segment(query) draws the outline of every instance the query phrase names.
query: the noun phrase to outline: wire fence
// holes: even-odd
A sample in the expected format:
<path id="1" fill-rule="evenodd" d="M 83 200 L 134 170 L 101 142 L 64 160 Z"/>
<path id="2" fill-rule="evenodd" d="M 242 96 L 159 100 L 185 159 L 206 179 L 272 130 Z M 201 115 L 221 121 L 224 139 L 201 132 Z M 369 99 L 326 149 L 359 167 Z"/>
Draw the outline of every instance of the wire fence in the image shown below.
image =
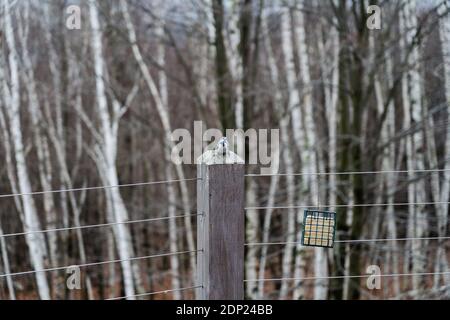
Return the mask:
<path id="1" fill-rule="evenodd" d="M 437 275 L 445 275 L 450 274 L 450 271 L 444 271 L 442 272 L 434 272 L 412 273 L 402 273 L 380 274 L 376 274 L 354 275 L 330 276 L 312 277 L 308 277 L 294 278 L 296 277 L 288 278 L 269 278 L 249 279 L 245 279 L 244 282 L 276 282 L 288 280 L 293 281 L 321 280 L 330 279 L 344 279 L 376 277 L 384 278 L 385 277 L 407 277 Z"/>
<path id="2" fill-rule="evenodd" d="M 132 183 L 113 185 L 95 186 L 64 189 L 46 190 L 21 193 L 0 194 L 0 198 L 6 198 L 22 196 L 26 196 L 41 195 L 55 193 L 77 192 L 97 190 L 117 188 L 134 187 L 174 183 L 186 181 L 197 181 L 201 179 L 197 177 L 195 178 L 175 179 L 169 180 L 151 181 Z M 446 169 L 431 169 L 409 170 L 397 170 L 375 171 L 357 171 L 335 172 L 313 172 L 291 173 L 261 174 L 245 174 L 246 177 L 259 177 L 282 176 L 293 176 L 316 175 L 318 176 L 323 175 L 364 175 L 381 174 L 404 173 L 424 173 L 443 172 L 450 171 L 450 169 L 444 168 Z"/>
<path id="3" fill-rule="evenodd" d="M 444 237 L 419 237 L 397 238 L 392 238 L 370 239 L 364 239 L 342 240 L 335 240 L 334 243 L 355 243 L 378 242 L 401 241 L 425 240 L 449 240 L 450 236 L 446 236 Z M 245 246 L 254 246 L 283 245 L 290 244 L 297 245 L 301 244 L 300 242 L 296 241 L 292 242 L 267 242 L 249 243 L 245 243 Z"/>
<path id="4" fill-rule="evenodd" d="M 246 177 L 260 177 L 281 176 L 309 176 L 313 175 L 318 176 L 325 175 L 323 176 L 336 175 L 365 175 L 382 174 L 405 173 L 426 173 L 441 172 L 445 172 L 450 171 L 449 167 L 442 169 L 428 169 L 406 170 L 392 170 L 370 171 L 356 171 L 334 172 L 312 172 L 290 173 L 279 173 L 257 174 L 245 174 Z"/>
<path id="5" fill-rule="evenodd" d="M 188 181 L 196 181 L 200 178 L 187 178 L 185 179 L 164 180 L 158 181 L 154 181 L 133 183 L 123 184 L 104 186 L 82 187 L 78 188 L 62 189 L 52 190 L 39 191 L 22 193 L 0 194 L 0 198 L 6 198 L 22 196 L 28 196 L 50 194 L 55 193 L 78 192 L 96 190 L 111 189 L 116 188 L 135 187 L 144 186 L 155 185 Z"/>
<path id="6" fill-rule="evenodd" d="M 49 268 L 38 270 L 32 270 L 21 272 L 10 273 L 4 274 L 0 274 L 0 278 L 27 275 L 43 272 L 51 272 L 55 271 L 66 270 L 70 268 L 75 266 L 81 268 L 109 264 L 118 263 L 126 261 L 134 261 L 148 259 L 166 257 L 170 256 L 186 254 L 199 252 L 201 250 L 192 250 L 190 251 L 184 251 L 168 253 L 164 253 L 144 256 L 134 257 L 127 259 L 118 259 L 106 261 L 87 263 L 57 267 Z"/>
<path id="7" fill-rule="evenodd" d="M 394 202 L 390 203 L 383 203 L 361 204 L 331 204 L 309 205 L 305 205 L 283 206 L 264 206 L 246 207 L 245 210 L 265 210 L 270 209 L 274 210 L 281 209 L 307 209 L 330 208 L 334 208 L 369 207 L 392 206 L 400 206 L 419 205 L 423 206 L 427 205 L 444 204 L 450 204 L 450 201 L 433 201 L 429 202 L 408 202 L 398 203 Z"/>
<path id="8" fill-rule="evenodd" d="M 41 230 L 35 230 L 31 231 L 14 233 L 4 234 L 0 234 L 0 238 L 4 238 L 18 236 L 22 236 L 30 234 L 45 233 L 59 232 L 75 230 L 82 230 L 86 229 L 106 227 L 124 224 L 125 225 L 129 225 L 139 223 L 162 221 L 173 219 L 198 216 L 200 214 L 196 214 L 192 214 L 178 215 L 172 216 L 153 218 L 134 220 L 130 220 L 121 222 L 117 222 L 97 224 L 79 226 L 58 228 Z"/>
<path id="9" fill-rule="evenodd" d="M 33 234 L 41 234 L 98 228 L 111 227 L 119 225 L 130 225 L 170 220 L 173 219 L 197 217 L 199 214 L 195 213 L 187 213 L 170 216 L 112 222 L 86 225 L 37 230 L 29 230 L 22 232 L 9 233 L 5 234 L 0 234 L 0 239 L 2 239 Z M 41 269 L 16 272 L 12 272 L 0 274 L 0 279 L 7 278 L 30 275 L 38 273 L 43 273 L 67 270 L 74 267 L 83 268 L 112 264 L 121 263 L 125 261 L 137 261 L 196 253 L 202 250 L 184 250 L 186 251 L 168 252 L 134 257 L 126 259 L 118 259 L 86 263 L 68 265 Z M 100 186 L 76 188 L 51 190 L 40 191 L 21 193 L 1 194 L 0 199 L 15 197 L 31 196 L 49 194 L 72 192 L 77 192 L 118 188 L 158 185 L 173 183 L 177 183 L 185 181 L 195 181 L 200 180 L 197 178 L 189 178 L 185 179 L 179 179 L 131 183 L 107 186 Z M 183 291 L 197 288 L 198 286 L 169 289 L 163 291 L 151 292 L 112 298 L 107 300 L 116 300 L 170 293 L 178 291 Z"/>
<path id="10" fill-rule="evenodd" d="M 39 230 L 27 230 L 23 232 L 0 234 L 0 239 L 41 233 L 41 234 L 108 227 L 119 225 L 129 225 L 154 222 L 182 218 L 192 218 L 203 214 L 194 212 L 169 216 L 94 224 Z M 140 256 L 127 259 L 118 259 L 47 268 L 39 270 L 32 270 L 0 274 L 0 278 L 14 277 L 46 272 L 65 270 L 75 266 L 80 268 L 119 263 L 126 261 L 135 261 L 197 253 L 203 250 L 185 250 L 187 251 L 169 252 Z M 21 193 L 1 194 L 0 199 L 15 197 L 41 195 L 46 194 L 108 189 L 115 188 L 134 187 L 166 184 L 187 181 L 197 181 L 201 178 L 179 179 L 122 184 L 111 186 L 100 186 L 64 189 L 40 191 Z M 385 277 L 409 277 L 433 275 L 448 275 L 450 271 L 440 272 L 404 273 L 397 273 L 374 275 L 369 274 L 361 275 L 353 275 L 293 278 L 268 278 L 246 279 L 243 282 L 295 281 L 348 278 Z M 275 174 L 245 174 L 246 177 L 281 176 L 328 175 L 363 175 L 403 173 L 439 173 L 450 171 L 450 169 L 425 169 L 423 170 L 399 170 L 377 171 L 364 171 L 297 173 L 289 174 L 285 173 Z M 354 239 L 335 240 L 335 243 L 353 244 L 382 242 L 419 241 L 440 241 L 449 240 L 450 236 L 440 236 L 436 237 L 416 237 L 394 238 Z M 406 202 L 374 203 L 368 204 L 364 203 L 352 204 L 325 204 L 319 206 L 322 208 L 372 207 L 393 206 L 430 205 L 449 204 L 449 201 L 432 201 L 428 202 Z M 111 298 L 106 300 L 117 300 L 134 298 L 185 291 L 201 288 L 203 284 L 198 285 L 136 294 Z M 278 206 L 252 206 L 243 208 L 247 211 L 251 210 L 306 209 L 318 208 L 318 206 L 310 205 L 302 205 L 286 206 L 280 205 Z M 256 242 L 244 243 L 246 247 L 254 246 L 299 245 L 299 241 L 279 241 L 277 242 Z"/>
<path id="11" fill-rule="evenodd" d="M 175 292 L 179 292 L 183 291 L 196 289 L 198 288 L 202 288 L 202 286 L 198 285 L 199 286 L 194 286 L 181 288 L 164 290 L 138 294 L 125 296 L 110 298 L 104 300 L 120 300 L 132 298 L 147 296 L 155 295 L 160 294 L 165 294 Z"/>
<path id="12" fill-rule="evenodd" d="M 322 204 L 319 202 L 315 205 L 280 205 L 252 206 L 244 207 L 245 211 L 259 211 L 263 210 L 270 214 L 272 210 L 279 210 L 290 209 L 312 209 L 319 210 L 322 208 L 330 208 L 334 209 L 339 208 L 370 207 L 386 207 L 444 205 L 450 204 L 450 201 L 421 201 L 419 202 L 402 202 L 368 203 Z M 259 278 L 251 279 L 245 279 L 244 283 L 261 282 L 280 282 L 291 281 L 300 282 L 310 280 L 321 280 L 344 279 L 378 277 L 382 278 L 403 277 L 418 277 L 444 275 L 450 275 L 450 270 L 446 271 L 399 273 L 375 274 L 349 275 L 338 275 L 302 277 Z M 443 173 L 450 172 L 448 167 L 443 169 L 403 170 L 365 171 L 325 172 L 278 173 L 260 174 L 246 174 L 245 177 L 272 177 L 305 176 L 321 176 L 364 175 L 387 174 L 415 174 L 414 179 L 420 178 L 435 173 Z M 349 239 L 335 240 L 333 243 L 351 245 L 385 242 L 429 241 L 436 241 L 438 246 L 443 246 L 450 238 L 450 236 L 431 236 L 427 237 L 384 238 L 364 239 Z M 255 247 L 278 246 L 290 245 L 295 246 L 301 245 L 301 241 L 268 241 L 264 242 L 248 242 L 243 245 L 246 247 Z M 442 221 L 442 218 L 437 219 Z M 380 211 L 379 213 L 386 213 Z"/>

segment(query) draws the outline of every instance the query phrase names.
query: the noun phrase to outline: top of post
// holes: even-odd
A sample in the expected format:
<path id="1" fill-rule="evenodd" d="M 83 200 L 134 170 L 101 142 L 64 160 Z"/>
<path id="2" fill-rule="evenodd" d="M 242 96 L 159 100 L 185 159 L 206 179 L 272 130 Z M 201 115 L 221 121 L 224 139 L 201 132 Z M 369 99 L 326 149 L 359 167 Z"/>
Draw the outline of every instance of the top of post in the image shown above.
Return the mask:
<path id="1" fill-rule="evenodd" d="M 244 164 L 244 160 L 237 155 L 237 154 L 233 152 L 228 150 L 225 154 L 225 155 L 216 152 L 216 150 L 209 150 L 204 153 L 197 159 L 197 163 L 200 164 L 212 165 L 217 164 Z"/>
<path id="2" fill-rule="evenodd" d="M 197 160 L 197 164 L 213 165 L 218 164 L 243 164 L 246 162 L 235 153 L 229 150 L 228 149 L 228 142 L 226 137 L 222 137 L 219 141 L 214 150 L 208 150 L 201 155 Z"/>

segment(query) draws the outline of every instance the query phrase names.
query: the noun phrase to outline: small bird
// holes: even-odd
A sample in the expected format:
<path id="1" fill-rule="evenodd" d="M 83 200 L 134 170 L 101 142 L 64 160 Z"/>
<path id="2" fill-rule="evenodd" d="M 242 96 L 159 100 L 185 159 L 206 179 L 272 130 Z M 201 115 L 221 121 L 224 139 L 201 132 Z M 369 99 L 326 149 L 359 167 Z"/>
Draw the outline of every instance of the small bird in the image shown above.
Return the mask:
<path id="1" fill-rule="evenodd" d="M 228 148 L 228 141 L 226 137 L 222 137 L 219 141 L 216 147 L 216 153 L 224 156 L 227 154 Z"/>

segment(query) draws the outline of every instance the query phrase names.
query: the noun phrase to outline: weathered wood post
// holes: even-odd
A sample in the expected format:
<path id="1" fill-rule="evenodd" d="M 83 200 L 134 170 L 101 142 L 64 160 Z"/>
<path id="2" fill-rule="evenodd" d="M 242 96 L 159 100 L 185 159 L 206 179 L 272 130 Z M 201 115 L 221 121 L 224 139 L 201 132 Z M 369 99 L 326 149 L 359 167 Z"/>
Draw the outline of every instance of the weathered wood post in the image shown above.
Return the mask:
<path id="1" fill-rule="evenodd" d="M 231 151 L 227 151 L 226 155 L 213 151 L 207 151 L 198 159 L 197 174 L 198 179 L 197 186 L 197 208 L 198 212 L 197 225 L 197 277 L 196 277 L 199 287 L 196 292 L 197 299 L 226 300 L 240 300 L 244 298 L 244 241 L 245 237 L 244 198 L 244 161 Z"/>

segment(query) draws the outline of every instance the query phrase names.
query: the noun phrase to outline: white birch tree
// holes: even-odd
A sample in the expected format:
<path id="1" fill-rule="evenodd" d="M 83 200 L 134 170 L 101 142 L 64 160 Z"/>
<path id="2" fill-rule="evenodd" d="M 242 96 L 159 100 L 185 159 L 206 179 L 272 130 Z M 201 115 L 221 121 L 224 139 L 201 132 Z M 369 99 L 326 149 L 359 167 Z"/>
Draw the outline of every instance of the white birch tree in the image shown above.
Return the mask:
<path id="1" fill-rule="evenodd" d="M 102 31 L 99 19 L 99 15 L 96 1 L 89 0 L 89 15 L 91 26 L 91 42 L 95 74 L 96 92 L 96 109 L 100 122 L 100 129 L 96 136 L 98 140 L 91 154 L 98 168 L 103 183 L 108 186 L 115 186 L 119 185 L 119 180 L 116 165 L 118 130 L 119 122 L 125 111 L 128 106 L 123 106 L 116 100 L 113 101 L 112 106 L 109 107 L 106 93 L 105 78 L 105 70 L 106 66 L 103 56 Z M 135 299 L 136 288 L 135 277 L 133 274 L 133 268 L 130 260 L 134 255 L 131 239 L 131 233 L 127 226 L 122 223 L 129 219 L 128 213 L 118 187 L 105 189 L 107 200 L 108 216 L 111 222 L 119 223 L 113 226 L 113 229 L 121 263 L 125 294 L 131 300 Z M 108 110 L 111 109 L 112 113 Z"/>
<path id="2" fill-rule="evenodd" d="M 401 34 L 404 39 L 402 41 L 402 52 L 407 59 L 408 70 L 405 73 L 402 84 L 402 97 L 404 109 L 404 128 L 411 128 L 413 123 L 419 123 L 422 118 L 423 113 L 421 80 L 420 71 L 420 55 L 419 48 L 415 42 L 415 38 L 417 31 L 416 0 L 404 0 L 399 21 Z M 423 237 L 425 233 L 426 223 L 425 209 L 423 205 L 416 205 L 413 203 L 421 203 L 425 202 L 425 181 L 422 179 L 414 183 L 415 174 L 412 170 L 420 170 L 424 169 L 424 154 L 421 150 L 423 141 L 421 140 L 420 133 L 415 130 L 406 137 L 406 153 L 408 176 L 409 181 L 408 188 L 409 217 L 408 224 L 408 235 L 411 237 Z M 422 240 L 413 240 L 411 245 L 412 251 L 412 265 L 413 272 L 417 273 L 424 272 L 426 259 L 424 255 L 425 253 L 426 243 Z M 413 286 L 414 290 L 419 290 L 423 284 L 423 278 L 419 277 L 413 277 Z M 406 50 L 410 50 L 409 55 Z"/>
<path id="3" fill-rule="evenodd" d="M 274 88 L 272 98 L 278 117 L 283 117 L 283 112 L 282 104 L 283 102 L 283 97 L 280 86 L 278 71 L 271 42 L 267 19 L 268 19 L 268 14 L 267 10 L 263 10 L 261 20 L 261 30 L 264 35 L 263 44 L 267 57 L 269 69 L 269 74 L 271 86 Z M 275 201 L 275 197 L 279 182 L 279 178 L 274 169 L 279 167 L 279 157 L 275 157 L 275 162 L 272 167 L 274 170 L 271 177 L 267 202 L 267 208 L 264 214 L 263 228 L 262 233 L 262 242 L 267 243 L 270 238 L 270 230 L 272 219 L 273 208 Z M 264 245 L 261 250 L 259 265 L 258 278 L 263 279 L 265 275 L 267 260 L 268 246 Z M 258 289 L 258 299 L 264 299 L 264 282 L 261 281 L 257 283 Z M 288 130 L 286 121 L 280 121 L 280 128 L 283 132 Z M 286 140 L 285 136 L 282 140 Z"/>
<path id="4" fill-rule="evenodd" d="M 9 51 L 8 57 L 10 86 L 7 84 L 5 76 L 3 80 L 4 109 L 9 121 L 9 128 L 13 149 L 16 166 L 18 191 L 22 194 L 21 199 L 21 204 L 24 215 L 24 231 L 27 232 L 41 230 L 41 225 L 37 213 L 33 197 L 30 194 L 32 190 L 30 179 L 26 162 L 25 151 L 20 114 L 20 80 L 18 58 L 12 22 L 9 0 L 3 0 L 4 20 L 4 30 L 6 41 Z M 45 260 L 47 253 L 44 236 L 40 233 L 26 233 L 26 242 L 29 249 L 31 262 L 34 270 L 41 270 L 45 268 Z M 50 292 L 45 273 L 41 272 L 36 272 L 36 278 L 38 290 L 40 298 L 46 300 L 50 299 Z M 8 73 L 2 72 L 6 75 Z"/>
<path id="5" fill-rule="evenodd" d="M 282 49 L 285 65 L 287 84 L 287 103 L 288 113 L 292 118 L 294 144 L 296 145 L 298 150 L 302 150 L 304 138 L 301 126 L 301 116 L 299 107 L 300 101 L 299 93 L 297 89 L 297 83 L 294 59 L 291 29 L 290 8 L 286 7 L 282 9 L 281 25 Z M 293 161 L 290 148 L 289 137 L 288 133 L 285 127 L 280 122 L 281 136 L 281 143 L 283 146 L 282 153 L 284 164 L 286 168 L 287 198 L 287 205 L 291 207 L 295 205 L 295 188 Z M 287 214 L 286 245 L 283 253 L 282 264 L 282 279 L 291 278 L 294 245 L 296 228 L 296 211 L 290 208 Z M 289 286 L 289 280 L 282 280 L 279 294 L 280 298 L 285 298 L 288 292 Z M 286 121 L 286 117 L 282 116 L 281 122 Z M 297 250 L 296 255 L 303 254 Z"/>
<path id="6" fill-rule="evenodd" d="M 302 191 L 310 197 L 305 200 L 301 199 L 301 203 L 306 203 L 310 204 L 315 203 L 319 208 L 319 176 L 316 174 L 318 171 L 317 145 L 315 121 L 313 103 L 313 87 L 311 82 L 309 57 L 308 48 L 306 40 L 305 24 L 303 12 L 304 8 L 304 1 L 298 1 L 296 9 L 292 12 L 294 43 L 298 52 L 298 64 L 300 69 L 298 81 L 302 86 L 297 85 L 297 90 L 302 90 L 301 99 L 302 108 L 299 106 L 293 108 L 304 113 L 302 127 L 304 132 L 303 136 L 305 140 L 303 144 L 303 150 L 301 151 L 302 165 Z M 315 255 L 314 268 L 316 277 L 327 277 L 327 265 L 325 249 L 321 248 L 314 248 Z M 302 278 L 305 274 L 305 267 L 302 255 L 303 249 L 301 245 L 301 230 L 297 235 L 296 257 L 295 261 L 294 278 Z M 323 279 L 315 281 L 314 299 L 326 299 L 327 291 L 327 281 Z M 293 299 L 300 299 L 304 297 L 304 292 L 301 281 L 296 281 Z M 298 225 L 303 224 L 303 216 L 298 213 L 297 220 Z M 307 198 L 301 194 L 301 198 Z"/>
<path id="7" fill-rule="evenodd" d="M 441 182 L 439 184 L 439 173 L 433 173 L 434 186 L 432 194 L 436 197 L 432 200 L 441 203 L 436 205 L 436 209 L 438 221 L 438 236 L 443 237 L 447 234 L 448 214 L 448 205 L 450 190 L 450 160 L 450 132 L 446 129 L 445 148 L 443 159 L 445 159 L 444 169 L 446 169 L 442 176 Z M 438 14 L 443 15 L 440 19 L 439 26 L 439 32 L 442 51 L 445 95 L 448 113 L 450 116 L 450 16 L 448 12 L 450 9 L 450 3 L 447 1 L 441 4 L 438 9 Z M 434 271 L 441 272 L 448 269 L 448 264 L 447 255 L 442 245 L 438 245 L 436 253 Z M 435 147 L 430 152 L 430 158 L 434 160 L 431 166 L 436 168 L 438 164 L 437 157 L 437 149 L 433 142 L 434 136 L 431 132 L 426 135 L 429 138 L 428 145 Z M 440 275 L 436 275 L 434 283 L 435 289 L 439 287 L 439 283 Z M 444 276 L 446 283 L 450 282 L 450 276 Z M 430 116 L 431 128 L 434 127 L 432 115 Z"/>

